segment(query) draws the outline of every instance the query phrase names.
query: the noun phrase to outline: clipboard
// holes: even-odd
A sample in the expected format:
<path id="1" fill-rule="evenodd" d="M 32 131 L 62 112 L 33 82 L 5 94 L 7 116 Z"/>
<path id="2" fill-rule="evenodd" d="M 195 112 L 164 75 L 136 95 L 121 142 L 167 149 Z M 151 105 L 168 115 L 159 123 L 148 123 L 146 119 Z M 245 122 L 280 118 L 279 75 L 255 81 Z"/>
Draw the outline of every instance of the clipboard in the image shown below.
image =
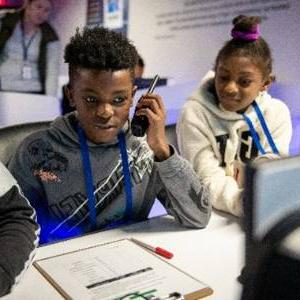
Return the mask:
<path id="1" fill-rule="evenodd" d="M 138 245 L 129 239 L 123 239 L 101 244 L 91 247 L 43 259 L 37 260 L 33 263 L 34 267 L 40 272 L 65 299 L 99 299 L 103 300 L 156 299 L 177 299 L 196 300 L 210 295 L 214 292 L 209 286 L 168 262 L 164 259 L 144 248 Z M 176 293 L 185 296 L 182 298 L 170 297 Z"/>

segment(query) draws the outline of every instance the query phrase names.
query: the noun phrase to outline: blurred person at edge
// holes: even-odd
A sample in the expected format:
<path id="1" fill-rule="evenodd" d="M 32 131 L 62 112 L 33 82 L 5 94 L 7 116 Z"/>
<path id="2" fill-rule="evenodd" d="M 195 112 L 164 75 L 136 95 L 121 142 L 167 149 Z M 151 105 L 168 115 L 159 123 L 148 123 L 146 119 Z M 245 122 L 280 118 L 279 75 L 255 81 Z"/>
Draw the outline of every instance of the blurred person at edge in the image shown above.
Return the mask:
<path id="1" fill-rule="evenodd" d="M 6 13 L 0 20 L 0 68 L 1 90 L 5 91 L 44 94 L 56 96 L 57 91 L 57 81 L 59 69 L 60 45 L 57 34 L 47 20 L 53 7 L 52 0 L 27 0 L 21 10 Z"/>

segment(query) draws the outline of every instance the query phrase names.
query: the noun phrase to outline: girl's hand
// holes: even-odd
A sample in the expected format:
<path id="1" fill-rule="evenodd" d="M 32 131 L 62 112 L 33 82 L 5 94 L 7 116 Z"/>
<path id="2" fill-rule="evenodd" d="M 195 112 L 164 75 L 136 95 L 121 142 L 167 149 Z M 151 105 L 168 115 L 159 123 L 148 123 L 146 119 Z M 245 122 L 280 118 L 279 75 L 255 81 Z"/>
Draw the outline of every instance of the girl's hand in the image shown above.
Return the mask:
<path id="1" fill-rule="evenodd" d="M 237 182 L 240 188 L 242 188 L 244 185 L 244 168 L 245 168 L 243 163 L 240 161 L 234 161 L 233 165 L 234 167 L 234 174 L 233 176 Z"/>

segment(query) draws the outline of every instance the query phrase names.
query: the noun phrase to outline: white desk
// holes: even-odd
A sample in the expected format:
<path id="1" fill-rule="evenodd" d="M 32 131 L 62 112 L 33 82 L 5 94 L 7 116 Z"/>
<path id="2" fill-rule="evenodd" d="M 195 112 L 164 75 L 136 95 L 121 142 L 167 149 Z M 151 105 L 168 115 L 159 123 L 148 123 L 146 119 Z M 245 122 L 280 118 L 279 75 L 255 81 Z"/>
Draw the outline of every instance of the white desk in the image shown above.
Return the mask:
<path id="1" fill-rule="evenodd" d="M 133 237 L 157 246 L 163 247 L 174 253 L 171 263 L 209 285 L 214 290 L 214 294 L 205 299 L 231 300 L 240 299 L 241 286 L 236 279 L 243 265 L 244 257 L 244 234 L 236 220 L 227 215 L 223 216 L 213 213 L 212 217 L 209 224 L 206 229 L 200 230 L 194 230 L 186 229 L 180 226 L 170 217 L 164 217 L 154 218 L 148 221 L 112 230 L 92 234 L 47 246 L 39 247 L 36 258 L 39 259 L 75 250 L 81 248 L 85 248 L 97 244 L 127 237 Z M 25 275 L 22 281 L 11 294 L 3 298 L 6 300 L 16 299 L 29 300 L 46 299 L 44 300 L 63 299 L 56 291 L 39 273 L 34 267 L 31 267 Z"/>
<path id="2" fill-rule="evenodd" d="M 57 98 L 50 96 L 36 94 L 20 93 L 16 93 L 0 92 L 0 127 L 29 122 L 39 121 L 52 120 L 56 117 L 61 114 L 60 109 L 60 102 Z"/>

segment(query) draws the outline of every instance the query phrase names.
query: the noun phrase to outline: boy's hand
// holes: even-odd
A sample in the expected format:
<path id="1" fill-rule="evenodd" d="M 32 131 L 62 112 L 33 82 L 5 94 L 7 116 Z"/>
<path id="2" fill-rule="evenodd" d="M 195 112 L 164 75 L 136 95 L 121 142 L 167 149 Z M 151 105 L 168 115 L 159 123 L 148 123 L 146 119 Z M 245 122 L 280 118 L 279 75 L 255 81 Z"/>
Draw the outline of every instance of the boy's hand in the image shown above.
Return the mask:
<path id="1" fill-rule="evenodd" d="M 163 161 L 171 156 L 170 149 L 165 133 L 165 124 L 166 114 L 164 106 L 162 99 L 159 95 L 153 94 L 145 94 L 142 98 L 137 105 L 137 115 L 143 115 L 148 118 L 149 124 L 147 131 L 147 140 L 148 144 L 153 151 L 157 161 Z"/>

